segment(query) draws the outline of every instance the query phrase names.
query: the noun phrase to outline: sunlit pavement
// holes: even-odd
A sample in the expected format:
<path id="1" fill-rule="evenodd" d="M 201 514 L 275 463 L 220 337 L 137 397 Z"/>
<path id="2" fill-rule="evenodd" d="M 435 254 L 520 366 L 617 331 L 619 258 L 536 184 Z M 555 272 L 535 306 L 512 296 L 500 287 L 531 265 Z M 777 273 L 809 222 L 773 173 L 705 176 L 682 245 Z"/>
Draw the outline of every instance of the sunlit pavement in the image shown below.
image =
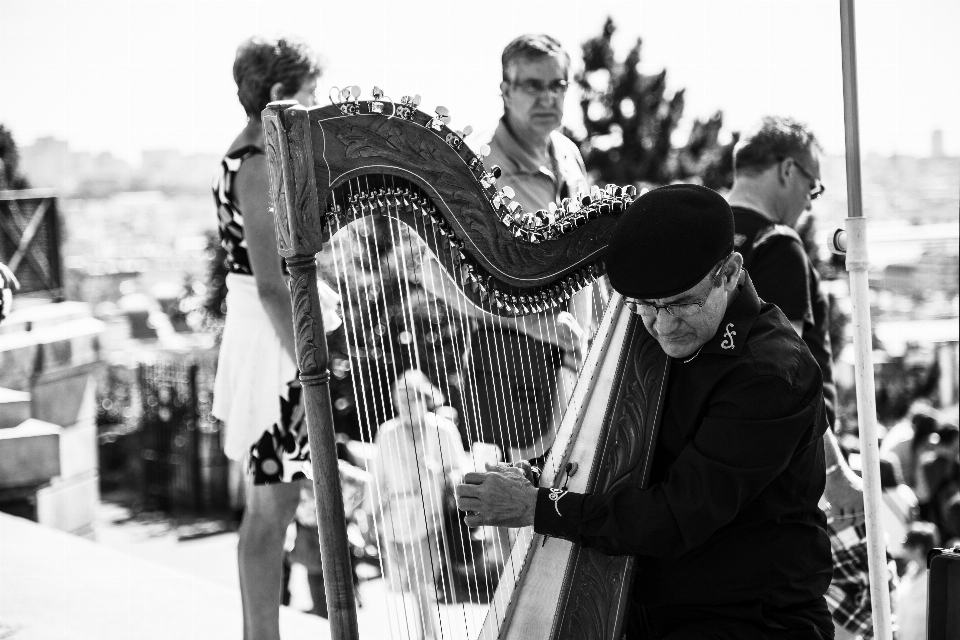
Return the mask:
<path id="1" fill-rule="evenodd" d="M 214 640 L 239 640 L 242 636 L 240 602 L 236 563 L 237 534 L 233 531 L 216 533 L 214 525 L 202 523 L 178 528 L 167 518 L 131 517 L 124 509 L 104 502 L 91 541 L 0 513 L 0 637 L 4 640 L 168 640 L 172 638 Z M 410 637 L 403 610 L 413 610 L 409 597 L 387 591 L 381 578 L 361 582 L 358 620 L 362 639 L 405 639 Z M 330 637 L 326 620 L 303 612 L 312 606 L 304 568 L 294 564 L 291 580 L 291 606 L 281 608 L 281 636 L 286 639 Z M 440 607 L 445 638 L 469 638 L 482 622 L 482 611 L 477 607 L 454 605 Z"/>

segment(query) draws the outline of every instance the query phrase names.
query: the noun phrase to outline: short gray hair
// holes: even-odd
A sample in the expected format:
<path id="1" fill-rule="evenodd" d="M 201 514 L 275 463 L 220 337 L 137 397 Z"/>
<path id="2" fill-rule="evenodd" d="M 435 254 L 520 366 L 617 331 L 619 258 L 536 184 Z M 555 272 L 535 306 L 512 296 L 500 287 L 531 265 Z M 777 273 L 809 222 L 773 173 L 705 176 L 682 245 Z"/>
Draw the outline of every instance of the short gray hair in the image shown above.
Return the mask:
<path id="1" fill-rule="evenodd" d="M 786 158 L 810 153 L 814 150 L 821 151 L 819 142 L 806 124 L 791 118 L 775 116 L 763 117 L 759 125 L 738 140 L 733 152 L 734 168 L 735 173 L 758 174 Z"/>
<path id="2" fill-rule="evenodd" d="M 504 49 L 501 57 L 503 80 L 507 82 L 513 81 L 510 76 L 520 61 L 529 61 L 548 56 L 556 56 L 562 61 L 565 71 L 569 72 L 570 62 L 570 57 L 557 40 L 547 34 L 525 34 L 515 39 Z"/>

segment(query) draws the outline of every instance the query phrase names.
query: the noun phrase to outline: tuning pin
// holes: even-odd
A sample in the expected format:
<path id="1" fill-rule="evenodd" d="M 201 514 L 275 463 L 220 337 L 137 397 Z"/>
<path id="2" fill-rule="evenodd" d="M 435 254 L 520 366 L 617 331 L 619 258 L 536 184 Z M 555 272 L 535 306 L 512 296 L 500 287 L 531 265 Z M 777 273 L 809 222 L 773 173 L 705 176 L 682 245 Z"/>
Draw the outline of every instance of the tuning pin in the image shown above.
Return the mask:
<path id="1" fill-rule="evenodd" d="M 491 150 L 488 144 L 482 144 L 479 150 L 479 155 L 482 157 L 486 157 L 490 154 Z"/>
<path id="2" fill-rule="evenodd" d="M 450 121 L 449 110 L 443 106 L 437 106 L 435 109 L 436 117 L 430 121 L 429 126 L 438 132 Z"/>
<path id="3" fill-rule="evenodd" d="M 550 215 L 555 215 L 557 211 L 557 206 L 554 202 L 550 202 L 547 206 L 547 210 Z"/>
<path id="4" fill-rule="evenodd" d="M 501 171 L 500 166 L 494 165 L 489 172 L 483 174 L 480 179 L 481 184 L 485 189 L 492 188 L 501 175 Z"/>
<path id="5" fill-rule="evenodd" d="M 358 99 L 361 94 L 361 88 L 357 85 L 353 85 L 350 89 L 351 94 L 354 100 Z"/>
<path id="6" fill-rule="evenodd" d="M 515 194 L 514 190 L 509 186 L 504 186 L 499 192 L 506 198 L 510 199 L 514 198 Z"/>
<path id="7" fill-rule="evenodd" d="M 380 87 L 374 86 L 372 91 L 373 99 L 370 103 L 369 108 L 372 113 L 383 114 L 384 104 L 381 100 L 384 94 Z"/>
<path id="8" fill-rule="evenodd" d="M 628 185 L 624 187 L 624 195 L 631 198 L 635 197 L 637 193 L 636 187 L 633 185 Z"/>

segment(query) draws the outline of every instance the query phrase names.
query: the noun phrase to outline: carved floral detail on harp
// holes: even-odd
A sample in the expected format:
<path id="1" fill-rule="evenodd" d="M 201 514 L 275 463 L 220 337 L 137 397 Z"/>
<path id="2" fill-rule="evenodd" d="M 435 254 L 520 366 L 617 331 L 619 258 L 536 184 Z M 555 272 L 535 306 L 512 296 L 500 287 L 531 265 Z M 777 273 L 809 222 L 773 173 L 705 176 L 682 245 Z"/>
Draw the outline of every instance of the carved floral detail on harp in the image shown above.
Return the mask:
<path id="1" fill-rule="evenodd" d="M 501 174 L 500 167 L 494 166 L 486 172 L 482 158 L 489 154 L 489 147 L 483 144 L 479 153 L 469 159 L 468 165 L 502 223 L 520 240 L 535 244 L 554 239 L 581 226 L 590 220 L 606 215 L 623 213 L 636 196 L 636 187 L 608 185 L 602 189 L 595 187 L 588 193 L 581 193 L 573 198 L 565 198 L 559 206 L 551 204 L 548 209 L 525 213 L 519 203 L 513 201 L 514 192 L 508 185 L 497 191 L 496 182 Z M 350 135 L 340 135 L 341 141 L 347 148 L 347 156 L 353 158 L 391 155 L 394 161 L 403 155 L 408 162 L 411 152 L 426 160 L 439 160 L 435 150 L 422 143 L 416 147 L 396 128 L 389 128 L 387 137 L 379 130 L 373 129 L 389 146 L 385 148 L 370 141 L 371 129 L 365 128 Z M 404 95 L 400 105 L 392 105 L 391 113 L 385 114 L 382 90 L 374 86 L 374 100 L 365 102 L 357 101 L 361 89 L 355 86 L 337 92 L 339 101 L 331 97 L 331 101 L 346 115 L 356 115 L 362 113 L 382 115 L 388 119 L 397 116 L 413 121 L 420 101 L 419 94 L 413 98 Z M 442 138 L 450 147 L 459 152 L 464 145 L 464 138 L 473 131 L 469 126 L 460 131 L 452 131 L 447 126 L 451 118 L 447 107 L 437 106 L 433 117 L 424 116 L 425 122 L 419 123 Z"/>
<path id="2" fill-rule="evenodd" d="M 563 625 L 557 635 L 558 640 L 605 640 L 612 637 L 611 621 L 617 618 L 608 608 L 615 608 L 619 601 L 609 594 L 622 590 L 624 577 L 624 557 L 608 556 L 591 549 L 586 548 L 580 550 L 577 578 L 568 600 L 568 613 L 563 619 Z M 590 562 L 582 562 L 585 556 L 590 558 Z"/>

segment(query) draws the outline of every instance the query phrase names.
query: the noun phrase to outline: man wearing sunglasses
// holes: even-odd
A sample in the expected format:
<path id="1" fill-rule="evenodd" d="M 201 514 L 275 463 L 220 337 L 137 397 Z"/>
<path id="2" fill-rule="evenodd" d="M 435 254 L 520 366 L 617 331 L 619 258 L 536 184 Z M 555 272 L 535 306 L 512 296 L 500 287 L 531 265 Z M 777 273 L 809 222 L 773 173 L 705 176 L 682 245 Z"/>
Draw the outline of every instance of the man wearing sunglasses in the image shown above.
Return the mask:
<path id="1" fill-rule="evenodd" d="M 824 640 L 834 635 L 824 595 L 832 576 L 825 514 L 817 507 L 825 483 L 822 435 L 826 428 L 820 369 L 779 308 L 760 300 L 735 248 L 732 210 L 720 195 L 705 187 L 682 184 L 658 188 L 639 197 L 620 218 L 606 257 L 609 280 L 671 360 L 647 489 L 620 482 L 610 491 L 587 494 L 533 486 L 521 466 L 466 474 L 456 493 L 468 525 L 533 526 L 538 533 L 570 540 L 612 555 L 635 555 L 636 566 L 624 637 L 630 640 L 703 640 L 708 638 Z"/>
<path id="2" fill-rule="evenodd" d="M 846 463 L 834 434 L 837 396 L 833 378 L 828 301 L 820 288 L 820 276 L 807 256 L 802 240 L 795 230 L 802 216 L 824 192 L 825 188 L 820 179 L 819 145 L 813 133 L 802 122 L 782 117 L 765 117 L 760 124 L 739 140 L 734 150 L 734 185 L 728 197 L 734 215 L 736 249 L 741 255 L 761 298 L 778 306 L 807 345 L 822 371 L 826 412 L 830 428 L 824 435 L 827 476 L 824 498 L 830 504 L 831 528 L 837 574 L 827 596 L 837 627 L 837 638 L 873 633 L 867 576 L 863 499 L 860 480 Z M 862 536 L 852 535 L 858 526 Z M 863 562 L 852 562 L 850 558 L 860 558 Z"/>

